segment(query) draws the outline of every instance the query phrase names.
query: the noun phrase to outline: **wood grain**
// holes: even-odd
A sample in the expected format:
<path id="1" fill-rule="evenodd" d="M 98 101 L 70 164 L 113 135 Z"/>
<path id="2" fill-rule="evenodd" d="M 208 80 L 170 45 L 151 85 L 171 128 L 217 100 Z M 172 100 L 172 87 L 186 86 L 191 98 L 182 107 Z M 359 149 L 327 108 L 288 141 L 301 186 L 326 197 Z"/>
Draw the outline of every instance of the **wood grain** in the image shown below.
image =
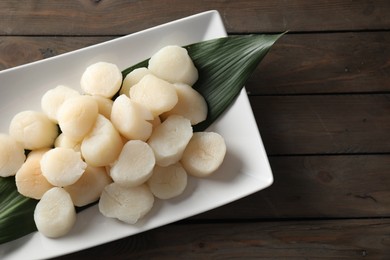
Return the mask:
<path id="1" fill-rule="evenodd" d="M 268 155 L 289 154 L 313 154 L 390 153 L 390 145 L 388 133 L 390 132 L 390 94 L 356 95 L 315 95 L 281 96 L 250 96 L 251 103 Z"/>
<path id="2" fill-rule="evenodd" d="M 74 1 L 60 0 L 62 1 L 39 0 L 27 1 L 22 4 L 12 0 L 0 1 L 0 35 L 121 35 L 126 34 L 144 29 L 197 13 L 214 9 L 220 12 L 228 32 L 232 33 L 263 32 L 280 32 L 288 30 L 292 32 L 301 31 L 324 31 L 381 30 L 390 28 L 390 4 L 387 0 L 369 1 L 360 0 L 354 1 L 331 0 L 313 1 L 296 0 L 292 1 L 275 0 L 259 1 L 254 0 L 234 1 L 183 1 L 165 0 L 162 4 L 160 0 L 146 1 L 85 0 Z"/>
<path id="3" fill-rule="evenodd" d="M 363 257 L 370 259 L 388 259 L 390 255 L 390 240 L 388 235 L 390 231 L 390 220 L 361 220 L 292 221 L 276 222 L 226 223 L 171 225 L 119 240 L 99 247 L 56 258 L 60 260 L 73 259 L 112 259 L 113 255 L 115 259 L 325 259 L 359 259 Z"/>
<path id="4" fill-rule="evenodd" d="M 390 172 L 390 155 L 375 155 L 295 156 L 281 156 L 269 158 L 274 177 L 274 182 L 270 187 L 237 201 L 191 218 L 193 220 L 208 220 L 225 219 L 238 220 L 273 219 L 339 218 L 351 218 L 386 217 L 390 216 L 390 174 L 383 174 Z"/>
<path id="5" fill-rule="evenodd" d="M 6 69 L 55 56 L 106 41 L 110 40 L 114 37 L 46 37 L 37 37 L 15 36 L 2 36 L 0 39 L 0 70 Z"/>
<path id="6" fill-rule="evenodd" d="M 390 50 L 387 46 L 390 42 L 390 32 L 355 32 L 351 33 L 286 34 L 274 45 L 269 53 L 261 63 L 246 85 L 247 90 L 253 95 L 300 94 L 345 93 L 366 93 L 390 91 Z"/>

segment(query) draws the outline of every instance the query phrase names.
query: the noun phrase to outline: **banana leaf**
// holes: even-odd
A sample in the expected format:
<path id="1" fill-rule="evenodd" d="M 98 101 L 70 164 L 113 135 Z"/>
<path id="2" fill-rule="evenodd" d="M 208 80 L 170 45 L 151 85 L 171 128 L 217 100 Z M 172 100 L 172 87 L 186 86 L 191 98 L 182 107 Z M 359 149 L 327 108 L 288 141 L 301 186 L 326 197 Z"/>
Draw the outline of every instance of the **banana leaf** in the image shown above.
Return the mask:
<path id="1" fill-rule="evenodd" d="M 185 47 L 199 72 L 199 77 L 193 88 L 200 92 L 205 99 L 208 105 L 208 115 L 206 120 L 194 126 L 194 131 L 203 131 L 213 123 L 225 110 L 239 94 L 245 83 L 273 45 L 284 33 L 272 35 L 259 35 L 255 34 L 249 35 L 235 35 L 192 44 Z M 142 67 L 147 67 L 149 60 L 145 60 L 122 71 L 123 78 L 134 69 Z"/>
<path id="2" fill-rule="evenodd" d="M 231 104 L 239 94 L 247 80 L 260 62 L 265 56 L 273 45 L 283 34 L 275 35 L 242 35 L 230 36 L 192 44 L 185 47 L 198 70 L 199 74 L 199 78 L 193 87 L 202 94 L 208 105 L 208 118 L 194 127 L 194 131 L 203 131 L 213 123 Z M 33 218 L 33 214 L 37 201 L 23 196 L 18 193 L 15 184 L 14 177 L 0 178 L 0 244 L 13 240 L 37 230 Z M 133 70 L 140 67 L 147 67 L 149 60 L 145 60 L 122 71 L 123 78 Z"/>
<path id="3" fill-rule="evenodd" d="M 30 233 L 36 230 L 36 228 L 33 217 L 34 210 L 36 205 L 38 201 L 33 199 L 27 198 L 20 194 L 17 190 L 14 177 L 0 178 L 0 244 L 13 240 Z"/>

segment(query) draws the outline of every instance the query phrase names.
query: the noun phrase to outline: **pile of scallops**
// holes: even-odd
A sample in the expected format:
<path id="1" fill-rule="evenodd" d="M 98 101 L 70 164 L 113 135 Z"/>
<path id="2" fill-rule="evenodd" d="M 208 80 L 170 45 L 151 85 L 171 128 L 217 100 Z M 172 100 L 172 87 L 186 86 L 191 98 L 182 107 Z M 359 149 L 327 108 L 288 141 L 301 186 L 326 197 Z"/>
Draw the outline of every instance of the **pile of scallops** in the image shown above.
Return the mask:
<path id="1" fill-rule="evenodd" d="M 87 67 L 80 80 L 81 91 L 61 85 L 47 91 L 41 98 L 41 111 L 23 111 L 15 115 L 10 123 L 8 134 L 0 134 L 0 177 L 14 176 L 18 192 L 24 196 L 39 200 L 34 211 L 34 218 L 38 231 L 48 237 L 60 237 L 68 233 L 76 222 L 76 207 L 81 207 L 98 201 L 99 210 L 104 216 L 117 219 L 130 224 L 134 224 L 152 209 L 155 199 L 171 199 L 183 193 L 187 185 L 187 176 L 206 177 L 216 171 L 222 163 L 226 152 L 226 145 L 222 136 L 214 132 L 193 132 L 192 126 L 206 119 L 208 108 L 204 98 L 192 87 L 198 78 L 198 72 L 186 50 L 179 46 L 170 45 L 161 49 L 152 56 L 147 67 L 135 69 L 123 79 L 121 72 L 115 64 L 104 62 L 97 62 Z"/>

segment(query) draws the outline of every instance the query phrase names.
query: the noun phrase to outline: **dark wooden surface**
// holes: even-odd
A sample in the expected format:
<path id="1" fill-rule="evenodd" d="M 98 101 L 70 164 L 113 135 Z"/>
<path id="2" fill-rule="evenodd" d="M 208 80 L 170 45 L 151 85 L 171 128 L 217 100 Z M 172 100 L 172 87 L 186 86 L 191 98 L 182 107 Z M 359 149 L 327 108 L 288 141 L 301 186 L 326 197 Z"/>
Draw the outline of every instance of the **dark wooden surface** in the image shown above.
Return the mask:
<path id="1" fill-rule="evenodd" d="M 323 258 L 346 259 L 390 259 L 390 1 L 336 0 L 323 1 L 291 0 L 199 1 L 108 1 L 16 1 L 6 0 L 0 2 L 0 70 L 53 56 L 131 33 L 206 10 L 215 9 L 220 12 L 229 34 L 282 32 L 289 31 L 274 47 L 249 80 L 246 86 L 276 181 L 271 187 L 230 204 L 173 224 L 59 258 L 64 259 L 221 259 L 229 258 L 248 259 L 314 259 Z"/>

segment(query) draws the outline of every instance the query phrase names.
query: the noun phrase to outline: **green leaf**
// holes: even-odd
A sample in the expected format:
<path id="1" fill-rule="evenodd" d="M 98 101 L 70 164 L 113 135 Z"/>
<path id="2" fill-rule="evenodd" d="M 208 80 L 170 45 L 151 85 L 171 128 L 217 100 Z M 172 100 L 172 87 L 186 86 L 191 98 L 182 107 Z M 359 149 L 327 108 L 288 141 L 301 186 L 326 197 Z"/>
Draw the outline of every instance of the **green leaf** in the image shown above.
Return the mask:
<path id="1" fill-rule="evenodd" d="M 188 52 L 199 72 L 199 78 L 193 88 L 200 92 L 205 99 L 208 105 L 208 118 L 194 127 L 194 131 L 203 131 L 213 123 L 226 109 L 239 94 L 245 83 L 260 62 L 265 56 L 273 45 L 283 34 L 271 35 L 254 35 L 239 35 L 231 36 L 205 41 L 184 46 Z M 147 67 L 149 60 L 145 60 L 124 70 L 122 73 L 124 77 L 134 69 L 142 67 Z"/>
<path id="2" fill-rule="evenodd" d="M 33 215 L 36 205 L 38 201 L 33 199 L 27 198 L 21 195 L 17 190 L 14 177 L 9 177 L 5 178 L 0 178 L 0 244 L 16 239 L 37 230 L 34 222 Z"/>
<path id="3" fill-rule="evenodd" d="M 283 34 L 276 35 L 246 35 L 230 36 L 212 40 L 197 43 L 185 46 L 199 72 L 199 79 L 193 87 L 201 93 L 205 99 L 208 105 L 208 115 L 207 119 L 194 127 L 194 131 L 203 131 L 215 121 L 231 104 L 239 94 L 245 83 L 257 66 L 267 53 L 272 46 Z M 17 191 L 14 177 L 0 178 L 0 244 L 10 241 L 35 231 L 36 227 L 33 218 L 33 214 L 37 201 L 20 195 Z M 145 60 L 122 71 L 123 77 L 133 70 L 140 67 L 147 67 L 149 60 Z M 79 211 L 86 207 L 78 209 Z"/>

